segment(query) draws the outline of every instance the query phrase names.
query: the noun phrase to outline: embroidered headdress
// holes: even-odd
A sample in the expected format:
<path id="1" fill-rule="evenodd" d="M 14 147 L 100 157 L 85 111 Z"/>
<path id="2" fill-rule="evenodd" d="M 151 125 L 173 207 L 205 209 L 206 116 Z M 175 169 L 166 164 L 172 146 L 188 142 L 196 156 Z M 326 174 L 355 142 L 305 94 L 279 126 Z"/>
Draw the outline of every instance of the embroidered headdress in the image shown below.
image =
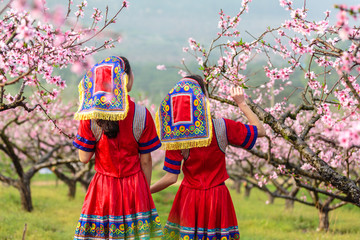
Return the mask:
<path id="1" fill-rule="evenodd" d="M 162 148 L 166 150 L 170 150 L 187 149 L 195 147 L 204 147 L 210 145 L 212 137 L 212 124 L 210 112 L 210 103 L 203 93 L 200 86 L 196 80 L 189 78 L 184 78 L 178 82 L 161 103 L 155 119 L 158 135 L 162 143 Z"/>
<path id="2" fill-rule="evenodd" d="M 79 85 L 79 108 L 74 117 L 77 120 L 99 119 L 116 121 L 124 119 L 127 115 L 129 107 L 127 90 L 128 76 L 125 72 L 125 62 L 119 57 L 111 56 L 93 66 L 84 76 Z"/>

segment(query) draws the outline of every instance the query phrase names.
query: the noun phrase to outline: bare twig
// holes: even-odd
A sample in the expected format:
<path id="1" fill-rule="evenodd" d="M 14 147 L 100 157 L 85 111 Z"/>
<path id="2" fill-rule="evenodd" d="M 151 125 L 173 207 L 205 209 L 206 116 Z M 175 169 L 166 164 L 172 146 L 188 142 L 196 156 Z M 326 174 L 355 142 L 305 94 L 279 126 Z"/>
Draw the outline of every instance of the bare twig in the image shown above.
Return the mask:
<path id="1" fill-rule="evenodd" d="M 72 0 L 68 0 L 68 8 L 66 18 L 68 18 L 71 12 L 71 4 Z"/>
<path id="2" fill-rule="evenodd" d="M 103 27 L 92 36 L 85 40 L 81 42 L 74 45 L 70 45 L 69 47 L 79 46 L 89 41 L 94 38 L 104 30 L 109 25 L 113 22 L 120 13 L 123 10 L 124 6 L 122 6 L 117 13 L 113 16 L 109 22 L 105 23 Z"/>
<path id="3" fill-rule="evenodd" d="M 27 229 L 27 224 L 26 222 L 24 228 L 23 233 L 22 240 L 25 240 L 25 237 Z"/>
<path id="4" fill-rule="evenodd" d="M 1 8 L 0 15 L 3 14 L 13 1 L 14 0 L 10 0 L 6 5 L 6 6 L 2 7 L 4 8 L 2 10 Z"/>
<path id="5" fill-rule="evenodd" d="M 36 67 L 33 67 L 31 68 L 25 73 L 12 80 L 12 81 L 1 83 L 0 86 L 1 87 L 14 84 L 15 83 L 19 81 L 25 77 L 26 76 L 30 74 L 35 68 Z"/>
<path id="6" fill-rule="evenodd" d="M 360 107 L 360 96 L 357 92 L 352 83 L 349 79 L 347 74 L 344 74 L 344 80 L 347 85 L 350 89 L 354 97 L 356 98 L 358 102 L 357 106 L 358 106 L 359 109 Z"/>

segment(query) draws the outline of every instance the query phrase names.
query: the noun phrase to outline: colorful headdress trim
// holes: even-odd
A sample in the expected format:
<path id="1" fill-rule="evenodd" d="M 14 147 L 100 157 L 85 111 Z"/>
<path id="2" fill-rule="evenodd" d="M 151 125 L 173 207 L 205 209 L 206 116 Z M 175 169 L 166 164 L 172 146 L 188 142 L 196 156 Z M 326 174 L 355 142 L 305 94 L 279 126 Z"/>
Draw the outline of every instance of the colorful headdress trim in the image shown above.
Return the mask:
<path id="1" fill-rule="evenodd" d="M 209 146 L 212 139 L 212 123 L 210 111 L 210 103 L 203 93 L 199 84 L 194 80 L 190 78 L 184 78 L 178 82 L 161 103 L 155 117 L 156 126 L 158 135 L 162 143 L 162 148 L 166 150 L 175 150 Z"/>
<path id="2" fill-rule="evenodd" d="M 125 66 L 124 62 L 120 57 L 112 56 L 96 64 L 85 74 L 78 87 L 79 91 L 79 103 L 80 105 L 78 110 L 74 117 L 77 120 L 99 119 L 116 121 L 119 120 L 123 120 L 127 115 L 129 107 L 127 87 L 128 79 L 128 75 L 124 72 Z"/>

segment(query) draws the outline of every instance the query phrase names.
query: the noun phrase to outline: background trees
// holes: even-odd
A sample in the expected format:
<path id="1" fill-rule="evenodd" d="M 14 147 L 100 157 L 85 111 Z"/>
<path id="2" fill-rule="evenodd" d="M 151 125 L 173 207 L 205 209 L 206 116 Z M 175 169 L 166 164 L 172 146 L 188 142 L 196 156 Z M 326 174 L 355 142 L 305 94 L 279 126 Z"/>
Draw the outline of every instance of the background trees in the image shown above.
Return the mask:
<path id="1" fill-rule="evenodd" d="M 68 137 L 63 134 L 55 128 L 53 124 L 42 111 L 33 111 L 27 114 L 25 109 L 16 108 L 5 112 L 2 116 L 0 136 L 1 165 L 0 176 L 0 181 L 8 184 L 18 189 L 21 199 L 21 203 L 25 211 L 33 211 L 33 206 L 31 196 L 30 182 L 33 176 L 42 168 L 49 168 L 56 165 L 78 161 L 77 156 Z M 52 103 L 48 109 L 48 113 L 51 114 L 58 127 L 62 129 L 61 131 L 72 132 L 76 132 L 77 123 L 73 119 L 71 105 L 68 106 Z"/>
<path id="2" fill-rule="evenodd" d="M 69 0 L 65 10 L 60 6 L 51 10 L 47 8 L 46 1 L 40 0 L 31 1 L 15 0 L 10 0 L 2 4 L 0 12 L 1 17 L 0 26 L 0 111 L 1 115 L 0 148 L 1 160 L 0 181 L 4 182 L 17 188 L 20 193 L 22 206 L 27 211 L 31 211 L 33 207 L 31 196 L 30 183 L 31 179 L 40 169 L 51 167 L 58 177 L 69 185 L 69 196 L 73 196 L 75 192 L 76 181 L 80 180 L 89 169 L 76 163 L 77 155 L 72 147 L 72 139 L 78 124 L 73 119 L 74 105 L 61 103 L 59 92 L 66 87 L 67 79 L 63 79 L 56 71 L 71 66 L 72 71 L 77 72 L 92 62 L 91 55 L 101 50 L 113 47 L 116 40 L 109 38 L 102 41 L 100 45 L 94 40 L 104 33 L 106 28 L 111 24 L 115 23 L 116 18 L 123 9 L 127 7 L 127 1 L 120 2 L 116 13 L 112 16 L 108 15 L 108 7 L 103 14 L 98 8 L 94 8 L 91 18 L 92 22 L 90 26 L 83 25 L 82 20 L 87 4 L 85 0 L 74 7 L 73 1 Z M 75 176 L 69 178 L 57 165 L 65 163 Z M 85 185 L 88 180 L 83 180 Z"/>

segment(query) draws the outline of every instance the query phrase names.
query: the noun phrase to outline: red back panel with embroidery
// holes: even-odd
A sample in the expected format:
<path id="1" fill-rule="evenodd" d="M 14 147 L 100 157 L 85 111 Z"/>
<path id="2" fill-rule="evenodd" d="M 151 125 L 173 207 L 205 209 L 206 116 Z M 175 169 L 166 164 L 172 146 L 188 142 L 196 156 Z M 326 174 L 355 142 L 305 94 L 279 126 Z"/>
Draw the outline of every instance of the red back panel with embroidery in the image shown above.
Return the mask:
<path id="1" fill-rule="evenodd" d="M 112 86 L 112 66 L 101 66 L 95 69 L 95 86 L 94 93 L 101 92 L 106 92 L 111 93 Z M 109 80 L 110 78 L 110 82 Z"/>

